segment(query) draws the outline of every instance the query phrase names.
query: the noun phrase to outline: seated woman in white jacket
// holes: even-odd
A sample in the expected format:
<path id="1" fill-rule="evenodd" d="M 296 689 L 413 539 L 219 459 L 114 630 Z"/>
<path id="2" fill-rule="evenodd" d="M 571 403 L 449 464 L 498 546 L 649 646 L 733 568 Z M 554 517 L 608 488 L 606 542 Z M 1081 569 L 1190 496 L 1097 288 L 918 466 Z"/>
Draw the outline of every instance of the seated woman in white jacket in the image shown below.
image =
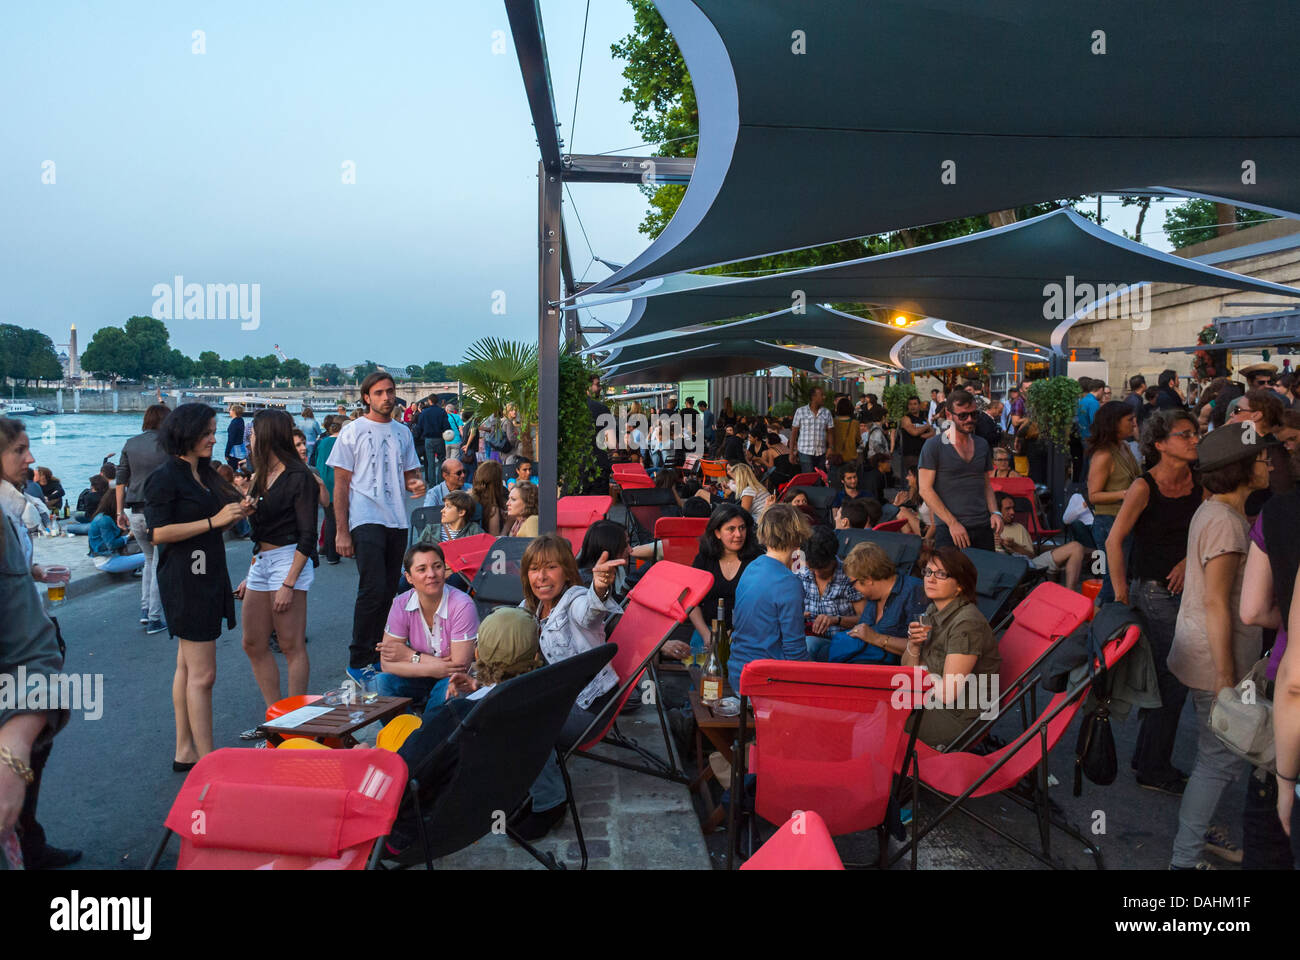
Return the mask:
<path id="1" fill-rule="evenodd" d="M 610 558 L 604 552 L 592 569 L 592 585 L 584 587 L 569 540 L 553 532 L 537 537 L 524 552 L 520 572 L 525 600 L 519 605 L 537 618 L 540 628 L 539 645 L 547 664 L 559 662 L 601 645 L 606 641 L 604 624 L 607 617 L 621 610 L 611 597 L 616 572 L 627 560 Z M 538 840 L 564 818 L 565 789 L 557 763 L 551 761 L 531 789 L 531 808 L 510 825 L 526 840 Z M 605 666 L 580 693 L 561 731 L 559 745 L 566 748 L 574 744 L 618 690 L 620 679 L 610 664 Z"/>

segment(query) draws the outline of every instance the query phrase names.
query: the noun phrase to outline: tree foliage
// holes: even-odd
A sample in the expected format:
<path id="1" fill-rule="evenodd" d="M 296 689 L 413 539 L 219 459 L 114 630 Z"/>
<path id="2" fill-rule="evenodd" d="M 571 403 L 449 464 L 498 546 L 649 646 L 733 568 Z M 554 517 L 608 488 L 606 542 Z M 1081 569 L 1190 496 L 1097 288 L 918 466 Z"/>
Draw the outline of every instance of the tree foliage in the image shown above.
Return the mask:
<path id="1" fill-rule="evenodd" d="M 1215 201 L 1197 198 L 1165 210 L 1164 229 L 1175 249 L 1179 249 L 1196 243 L 1211 239 L 1218 235 L 1219 218 Z M 1239 230 L 1269 219 L 1274 219 L 1273 215 L 1245 208 L 1236 207 L 1232 230 Z"/>
<path id="2" fill-rule="evenodd" d="M 26 383 L 32 380 L 56 380 L 61 378 L 62 371 L 54 345 L 49 336 L 33 328 L 23 328 L 13 324 L 0 324 L 0 377 L 6 376 Z"/>

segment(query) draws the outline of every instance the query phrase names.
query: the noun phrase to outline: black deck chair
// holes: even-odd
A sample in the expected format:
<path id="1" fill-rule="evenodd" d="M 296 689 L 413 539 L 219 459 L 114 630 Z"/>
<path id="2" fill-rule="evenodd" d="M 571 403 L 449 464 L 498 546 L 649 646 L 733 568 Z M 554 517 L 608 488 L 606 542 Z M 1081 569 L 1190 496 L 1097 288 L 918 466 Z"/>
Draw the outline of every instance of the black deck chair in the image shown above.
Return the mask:
<path id="1" fill-rule="evenodd" d="M 831 505 L 838 492 L 835 488 L 823 486 L 800 486 L 787 488 L 782 498 L 782 502 L 789 502 L 795 493 L 802 492 L 807 496 L 810 506 L 818 518 L 817 522 L 825 525 L 830 523 Z"/>
<path id="2" fill-rule="evenodd" d="M 1030 568 L 1024 558 L 971 547 L 961 551 L 970 559 L 977 569 L 977 607 L 989 622 L 997 628 L 1005 610 L 1009 611 L 1014 602 L 1013 598 L 1021 584 L 1027 580 Z"/>
<path id="3" fill-rule="evenodd" d="M 624 507 L 629 540 L 634 545 L 652 542 L 655 522 L 660 518 L 666 516 L 682 516 L 681 510 L 672 491 L 664 489 L 652 488 L 633 489 L 622 490 L 622 502 Z"/>
<path id="4" fill-rule="evenodd" d="M 420 507 L 413 511 L 410 520 L 407 548 L 415 544 L 432 526 L 441 522 L 441 512 L 439 507 Z M 432 542 L 431 533 L 429 538 Z"/>
<path id="5" fill-rule="evenodd" d="M 474 599 L 481 619 L 497 606 L 506 605 L 517 606 L 524 600 L 520 569 L 523 554 L 533 538 L 519 537 L 499 537 L 493 544 L 470 584 L 470 592 Z"/>
<path id="6" fill-rule="evenodd" d="M 843 560 L 857 543 L 867 541 L 875 543 L 881 547 L 900 573 L 911 574 L 920 555 L 923 543 L 922 538 L 912 535 L 898 532 L 851 528 L 835 530 L 840 543 L 839 556 Z"/>
<path id="7" fill-rule="evenodd" d="M 447 738 L 436 744 L 420 737 L 423 727 L 411 733 L 399 751 L 420 788 L 403 800 L 386 845 L 377 849 L 376 857 L 408 866 L 424 862 L 431 870 L 433 860 L 463 849 L 494 830 L 502 830 L 548 869 L 564 869 L 551 853 L 544 855 L 500 820 L 519 807 L 539 774 L 554 754 L 559 761 L 557 745 L 562 727 L 581 691 L 617 653 L 617 644 L 608 644 L 501 683 L 473 706 Z M 564 763 L 560 764 L 575 826 L 579 815 Z M 578 832 L 583 869 L 586 865 L 586 844 Z"/>

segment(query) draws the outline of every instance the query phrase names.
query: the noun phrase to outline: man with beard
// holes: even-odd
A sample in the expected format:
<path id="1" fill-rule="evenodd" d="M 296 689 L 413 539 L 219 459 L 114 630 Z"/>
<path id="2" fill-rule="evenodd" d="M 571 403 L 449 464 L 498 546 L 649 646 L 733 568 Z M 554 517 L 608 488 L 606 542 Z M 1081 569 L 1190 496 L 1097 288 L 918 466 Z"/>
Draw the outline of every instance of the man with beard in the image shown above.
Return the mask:
<path id="1" fill-rule="evenodd" d="M 392 418 L 396 403 L 396 386 L 390 374 L 380 369 L 366 378 L 361 385 L 361 398 L 368 412 L 343 426 L 326 463 L 334 469 L 334 500 L 337 552 L 341 557 L 356 557 L 359 579 L 348 668 L 348 675 L 359 682 L 366 668 L 375 662 L 375 649 L 382 636 L 385 618 L 400 581 L 409 524 L 403 489 L 413 498 L 422 498 L 427 491 L 410 429 Z"/>

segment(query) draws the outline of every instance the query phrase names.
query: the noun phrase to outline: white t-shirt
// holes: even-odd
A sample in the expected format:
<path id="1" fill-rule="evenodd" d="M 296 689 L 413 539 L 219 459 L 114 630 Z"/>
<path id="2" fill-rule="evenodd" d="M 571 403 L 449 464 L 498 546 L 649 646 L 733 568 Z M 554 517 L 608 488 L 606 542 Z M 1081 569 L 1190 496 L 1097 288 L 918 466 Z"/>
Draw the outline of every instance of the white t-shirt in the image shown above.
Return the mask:
<path id="1" fill-rule="evenodd" d="M 408 523 L 405 501 L 405 471 L 419 469 L 420 465 L 410 428 L 398 421 L 378 422 L 363 416 L 346 424 L 340 432 L 327 460 L 329 466 L 350 471 L 352 475 L 349 493 L 349 531 L 363 524 L 379 524 L 390 528 L 407 529 Z"/>
<path id="2" fill-rule="evenodd" d="M 757 521 L 765 508 L 770 494 L 764 490 L 759 490 L 751 486 L 747 486 L 741 493 L 738 500 L 742 500 L 746 496 L 754 497 L 751 503 L 751 516 Z"/>

